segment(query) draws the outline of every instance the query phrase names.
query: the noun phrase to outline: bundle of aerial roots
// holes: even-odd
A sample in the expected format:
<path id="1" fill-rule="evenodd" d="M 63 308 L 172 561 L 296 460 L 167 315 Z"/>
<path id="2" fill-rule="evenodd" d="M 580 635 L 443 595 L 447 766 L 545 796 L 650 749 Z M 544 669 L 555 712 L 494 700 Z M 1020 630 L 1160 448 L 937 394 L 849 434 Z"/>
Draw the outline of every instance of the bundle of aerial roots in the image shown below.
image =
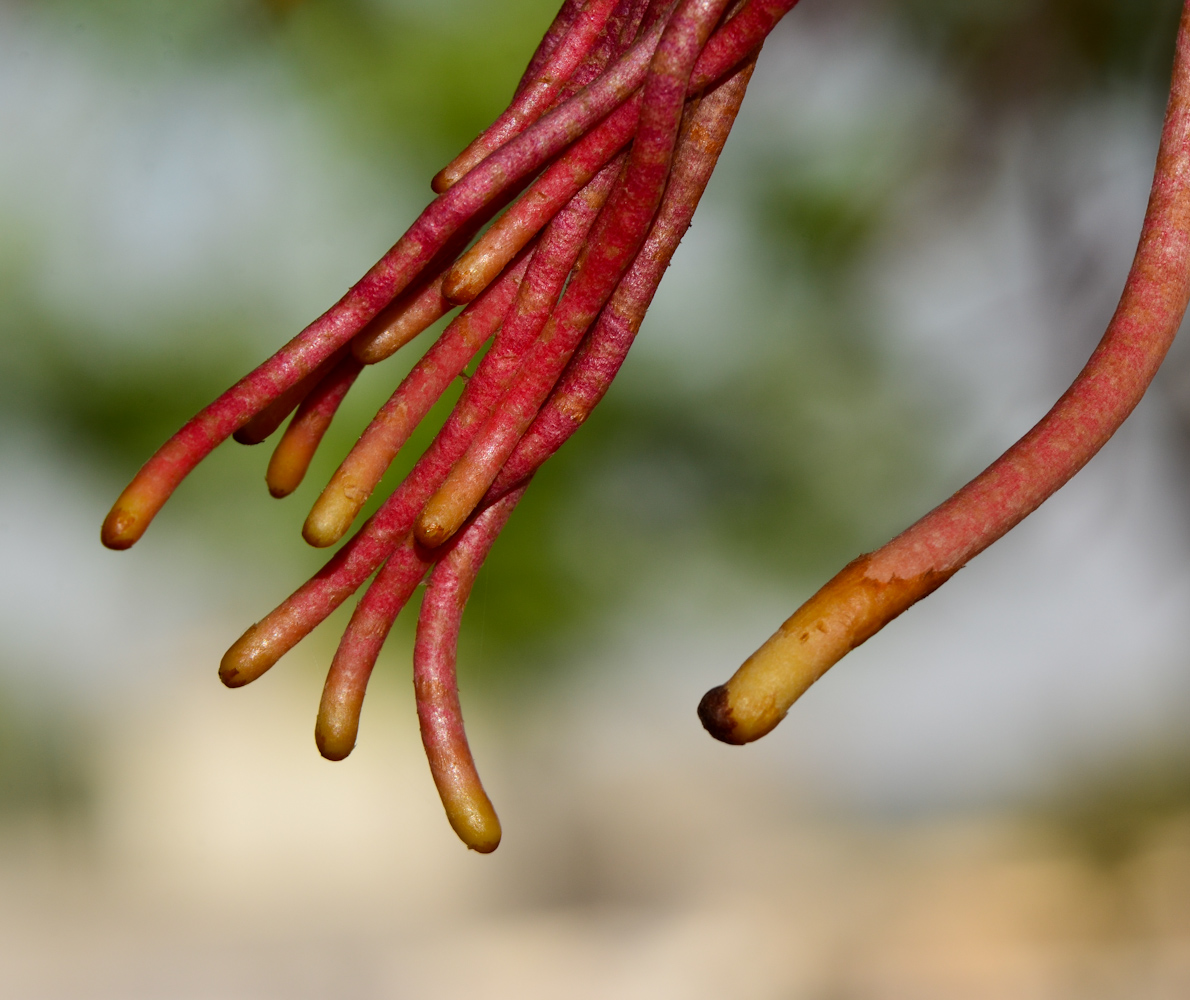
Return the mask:
<path id="1" fill-rule="evenodd" d="M 506 111 L 431 181 L 437 196 L 387 254 L 331 309 L 187 423 L 147 462 L 116 502 L 102 527 L 103 544 L 121 550 L 134 544 L 183 478 L 226 437 L 257 444 L 284 426 L 265 475 L 273 497 L 295 491 L 334 415 L 364 366 L 383 361 L 454 309 L 462 307 L 394 391 L 325 486 L 302 528 L 307 543 L 326 548 L 346 537 L 399 451 L 439 398 L 488 345 L 449 416 L 407 476 L 312 578 L 238 640 L 223 657 L 219 677 L 232 688 L 256 679 L 366 583 L 328 672 L 316 725 L 316 746 L 330 760 L 344 759 L 355 745 L 366 685 L 395 617 L 424 581 L 414 652 L 414 684 L 422 739 L 450 824 L 469 848 L 488 853 L 500 843 L 500 823 L 481 785 L 463 729 L 455 667 L 460 621 L 476 574 L 538 469 L 586 420 L 614 380 L 711 176 L 739 110 L 763 40 L 798 0 L 566 0 L 535 52 Z M 880 550 L 853 561 L 796 612 L 729 681 L 704 696 L 698 713 L 710 734 L 727 743 L 747 743 L 772 730 L 802 693 L 841 657 L 936 587 L 1040 504 L 1089 460 L 1137 404 L 1169 348 L 1190 297 L 1190 23 L 1184 11 L 1158 168 L 1138 253 L 1118 311 L 1097 350 L 1066 394 L 1032 430 L 975 480 Z"/>

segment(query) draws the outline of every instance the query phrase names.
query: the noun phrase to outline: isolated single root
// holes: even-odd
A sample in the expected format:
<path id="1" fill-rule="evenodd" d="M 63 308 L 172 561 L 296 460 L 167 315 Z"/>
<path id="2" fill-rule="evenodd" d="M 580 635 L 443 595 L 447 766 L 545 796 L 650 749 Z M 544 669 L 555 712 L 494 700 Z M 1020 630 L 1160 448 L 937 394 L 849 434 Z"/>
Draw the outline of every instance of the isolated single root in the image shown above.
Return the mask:
<path id="1" fill-rule="evenodd" d="M 1190 2 L 1186 4 L 1179 29 L 1171 90 L 1152 190 L 1137 252 L 1116 313 L 1090 359 L 1069 388 L 1042 420 L 979 476 L 884 547 L 849 564 L 808 601 L 725 684 L 708 692 L 699 706 L 699 715 L 710 734 L 727 743 L 747 743 L 767 734 L 782 720 L 795 701 L 839 659 L 947 580 L 964 565 L 1016 525 L 1068 481 L 1099 451 L 1141 400 L 1172 343 L 1190 302 Z"/>
<path id="2" fill-rule="evenodd" d="M 476 577 L 488 552 L 523 494 L 523 487 L 484 511 L 461 532 L 453 545 L 433 570 L 421 608 L 414 651 L 414 685 L 421 735 L 433 777 L 452 829 L 468 847 L 484 854 L 495 850 L 502 836 L 499 821 L 479 778 L 464 729 L 456 675 L 457 643 L 463 611 Z"/>

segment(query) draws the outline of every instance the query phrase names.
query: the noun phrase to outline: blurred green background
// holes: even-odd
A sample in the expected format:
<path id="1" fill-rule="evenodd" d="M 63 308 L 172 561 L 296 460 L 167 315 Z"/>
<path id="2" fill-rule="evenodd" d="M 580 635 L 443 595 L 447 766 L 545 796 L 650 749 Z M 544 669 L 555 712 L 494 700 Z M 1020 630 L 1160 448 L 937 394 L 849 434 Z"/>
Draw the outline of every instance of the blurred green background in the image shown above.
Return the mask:
<path id="1" fill-rule="evenodd" d="M 1135 243 L 1157 141 L 1180 4 L 1165 0 L 803 0 L 770 41 L 734 137 L 625 370 L 595 416 L 539 476 L 486 565 L 465 621 L 460 669 L 465 691 L 508 774 L 538 758 L 540 733 L 571 733 L 558 759 L 600 775 L 648 733 L 700 740 L 692 706 L 822 580 L 938 502 L 1032 424 L 1078 368 L 1108 319 Z M 262 483 L 269 448 L 225 444 L 190 478 L 132 553 L 99 552 L 97 527 L 120 486 L 175 427 L 335 300 L 399 235 L 429 198 L 428 178 L 500 111 L 553 11 L 548 0 L 229 0 L 170 5 L 141 0 L 0 0 L 0 538 L 6 550 L 0 630 L 0 806 L 8 829 L 68 829 L 93 867 L 119 812 L 114 750 L 145 717 L 169 721 L 196 677 L 212 690 L 219 652 L 324 561 L 298 534 L 318 489 L 433 333 L 360 378 L 298 493 L 274 502 Z M 1190 802 L 1184 738 L 1184 428 L 1190 425 L 1190 364 L 1177 349 L 1155 393 L 1113 448 L 1000 555 L 989 554 L 881 646 L 863 651 L 756 753 L 720 764 L 716 746 L 671 752 L 708 781 L 765 783 L 783 808 L 842 810 L 856 822 L 975 808 L 1037 819 L 1078 857 L 1117 866 Z M 346 608 L 250 696 L 254 712 L 290 695 L 306 707 L 276 746 L 312 758 L 307 726 Z M 384 652 L 360 750 L 409 713 L 406 674 L 416 609 L 408 609 Z M 559 791 L 548 806 L 503 778 L 527 817 L 557 810 L 555 836 L 582 824 Z M 619 751 L 574 735 L 568 713 L 588 709 Z M 411 442 L 386 481 L 385 494 L 428 442 L 432 425 Z M 571 879 L 591 863 L 581 852 L 554 866 Z M 617 867 L 647 866 L 647 844 Z M 1132 628 L 1099 631 L 1113 614 Z"/>

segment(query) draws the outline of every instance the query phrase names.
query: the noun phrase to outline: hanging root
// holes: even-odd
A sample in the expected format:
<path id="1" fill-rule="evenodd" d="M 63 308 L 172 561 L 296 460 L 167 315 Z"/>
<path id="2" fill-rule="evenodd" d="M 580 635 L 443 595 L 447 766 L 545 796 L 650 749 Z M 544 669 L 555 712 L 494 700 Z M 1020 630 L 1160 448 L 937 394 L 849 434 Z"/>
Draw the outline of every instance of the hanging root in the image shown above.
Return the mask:
<path id="1" fill-rule="evenodd" d="M 576 15 L 568 30 L 531 79 L 524 81 L 506 111 L 433 179 L 431 186 L 437 194 L 446 191 L 492 152 L 522 131 L 552 105 L 564 85 L 598 42 L 608 19 L 619 0 L 589 0 Z"/>
<path id="2" fill-rule="evenodd" d="M 355 746 L 366 688 L 377 658 L 395 619 L 431 566 L 433 560 L 408 539 L 393 552 L 357 607 L 338 647 L 325 683 L 315 730 L 316 745 L 324 758 L 337 761 L 347 757 Z"/>
<path id="3" fill-rule="evenodd" d="M 665 196 L 643 247 L 549 397 L 509 457 L 480 505 L 486 507 L 527 481 L 587 419 L 609 389 L 627 355 L 662 278 L 692 218 L 736 119 L 755 65 L 754 59 L 696 104 L 687 107 Z"/>
<path id="4" fill-rule="evenodd" d="M 1071 386 L 1041 421 L 979 476 L 884 547 L 851 563 L 807 602 L 723 685 L 707 693 L 699 707 L 699 716 L 712 736 L 729 743 L 749 743 L 774 729 L 795 702 L 832 665 L 921 598 L 932 592 L 976 555 L 1005 534 L 1076 474 L 1101 448 L 1138 404 L 1168 351 L 1190 301 L 1190 2 L 1186 4 L 1180 27 L 1170 97 L 1153 187 L 1137 253 L 1119 305 L 1102 340 Z"/>
<path id="5" fill-rule="evenodd" d="M 468 847 L 481 853 L 490 853 L 498 847 L 501 837 L 500 823 L 479 779 L 466 736 L 459 699 L 456 671 L 457 645 L 462 615 L 476 576 L 494 541 L 523 494 L 523 490 L 513 492 L 480 515 L 463 530 L 449 552 L 433 570 L 421 608 L 414 652 L 414 683 L 421 734 L 433 777 L 452 829 Z"/>

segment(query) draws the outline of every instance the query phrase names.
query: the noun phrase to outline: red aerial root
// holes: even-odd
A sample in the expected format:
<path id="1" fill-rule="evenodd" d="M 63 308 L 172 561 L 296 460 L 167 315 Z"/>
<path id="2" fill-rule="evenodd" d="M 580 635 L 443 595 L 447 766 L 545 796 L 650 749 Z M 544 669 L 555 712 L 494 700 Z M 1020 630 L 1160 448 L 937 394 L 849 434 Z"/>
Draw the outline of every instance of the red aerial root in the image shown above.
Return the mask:
<path id="1" fill-rule="evenodd" d="M 443 285 L 448 271 L 443 271 L 399 297 L 383 310 L 351 342 L 351 352 L 363 364 L 375 364 L 385 360 L 453 309 L 456 305 L 443 294 Z"/>
<path id="2" fill-rule="evenodd" d="M 454 302 L 469 302 L 586 182 L 632 140 L 638 128 L 641 94 L 636 93 L 552 164 L 458 261 L 450 271 L 443 291 Z M 688 86 L 688 93 L 696 94 L 724 76 L 757 51 L 780 17 L 795 5 L 798 0 L 753 0 L 715 32 L 699 57 Z"/>
<path id="3" fill-rule="evenodd" d="M 408 537 L 417 513 L 441 484 L 474 435 L 478 425 L 497 404 L 535 330 L 533 308 L 516 304 L 513 317 L 466 386 L 454 411 L 407 477 L 356 535 L 309 581 L 259 623 L 251 627 L 224 655 L 219 674 L 229 686 L 240 686 L 258 678 L 351 595 L 400 546 L 409 544 Z M 601 198 L 597 187 L 576 202 L 575 210 L 557 219 L 560 232 L 579 243 Z M 568 268 L 562 258 L 554 263 L 564 275 Z"/>
<path id="4" fill-rule="evenodd" d="M 280 395 L 233 435 L 237 443 L 248 445 L 260 444 L 274 433 L 277 429 L 338 363 L 346 350 L 341 349 L 312 372 Z"/>
<path id="5" fill-rule="evenodd" d="M 683 0 L 667 23 L 645 80 L 639 124 L 622 182 L 613 191 L 588 244 L 587 253 L 518 378 L 443 485 L 419 516 L 415 529 L 419 541 L 431 548 L 442 544 L 453 535 L 479 503 L 549 393 L 567 361 L 632 262 L 645 237 L 665 189 L 691 74 L 701 51 L 727 5 L 727 0 Z"/>
<path id="6" fill-rule="evenodd" d="M 396 618 L 432 565 L 433 557 L 416 547 L 408 538 L 388 559 L 364 597 L 355 609 L 338 647 L 325 683 L 315 729 L 315 742 L 323 757 L 337 761 L 347 757 L 355 746 L 366 688 L 379 653 Z"/>
<path id="7" fill-rule="evenodd" d="M 209 452 L 287 390 L 315 370 L 360 331 L 422 272 L 470 221 L 613 110 L 639 86 L 645 75 L 663 26 L 659 23 L 592 83 L 488 157 L 456 185 L 433 201 L 398 242 L 338 303 L 265 362 L 193 418 L 148 461 L 117 500 L 104 523 L 100 538 L 108 548 L 125 549 L 136 543 L 176 487 Z"/>
<path id="8" fill-rule="evenodd" d="M 533 81 L 571 27 L 583 6 L 583 0 L 566 0 L 551 23 L 530 60 L 514 92 L 518 94 Z"/>
<path id="9" fill-rule="evenodd" d="M 459 698 L 456 669 L 458 636 L 463 612 L 476 576 L 492 545 L 524 491 L 513 492 L 477 517 L 460 535 L 450 551 L 433 570 L 421 608 L 414 651 L 414 683 L 421 734 L 431 771 L 450 825 L 469 848 L 487 854 L 498 847 L 501 836 L 500 823 L 479 778 L 465 733 Z"/>
<path id="10" fill-rule="evenodd" d="M 728 743 L 747 743 L 764 735 L 778 724 L 798 697 L 845 654 L 948 579 L 968 561 L 1006 533 L 1076 474 L 1098 451 L 1138 404 L 1168 351 L 1190 301 L 1190 0 L 1181 18 L 1171 91 L 1153 186 L 1136 256 L 1117 311 L 1091 358 L 1061 399 L 1030 431 L 978 477 L 884 547 L 851 563 L 804 605 L 723 685 L 707 693 L 698 710 L 711 735 Z"/>
<path id="11" fill-rule="evenodd" d="M 132 546 L 185 475 L 228 435 L 247 443 L 261 442 L 293 414 L 270 460 L 266 480 L 273 496 L 287 496 L 301 484 L 324 434 L 365 363 L 381 361 L 461 303 L 467 305 L 398 387 L 323 491 L 305 524 L 306 540 L 322 546 L 340 540 L 414 430 L 490 337 L 495 339 L 433 442 L 378 510 L 318 573 L 230 647 L 219 668 L 223 683 L 235 688 L 256 679 L 375 574 L 350 620 L 327 677 L 315 731 L 317 746 L 328 759 L 343 759 L 355 745 L 367 683 L 394 620 L 431 568 L 415 649 L 415 684 L 423 741 L 449 820 L 467 846 L 485 853 L 498 846 L 501 828 L 476 772 L 463 728 L 455 671 L 460 620 L 476 574 L 536 468 L 580 425 L 613 380 L 703 190 L 739 107 L 758 46 L 794 0 L 739 0 L 720 27 L 729 0 L 566 0 L 535 52 L 507 111 L 434 180 L 437 197 L 381 260 L 325 314 L 191 420 L 150 459 L 117 501 L 104 524 L 102 540 L 113 549 Z M 482 228 L 528 186 L 529 190 L 469 253 L 458 256 Z M 447 527 L 434 526 L 433 509 L 445 499 L 452 508 Z"/>
<path id="12" fill-rule="evenodd" d="M 755 66 L 755 59 L 687 110 L 664 198 L 644 245 L 589 334 L 571 360 L 552 393 L 498 474 L 481 505 L 486 507 L 510 491 L 527 483 L 536 471 L 582 425 L 606 393 L 622 365 L 669 263 L 688 227 L 733 126 Z"/>
<path id="13" fill-rule="evenodd" d="M 437 194 L 446 191 L 493 151 L 522 131 L 552 105 L 564 85 L 598 41 L 608 19 L 619 0 L 587 0 L 571 23 L 569 29 L 528 83 L 523 81 L 512 102 L 496 121 L 470 143 L 465 150 L 433 178 L 430 186 Z"/>

